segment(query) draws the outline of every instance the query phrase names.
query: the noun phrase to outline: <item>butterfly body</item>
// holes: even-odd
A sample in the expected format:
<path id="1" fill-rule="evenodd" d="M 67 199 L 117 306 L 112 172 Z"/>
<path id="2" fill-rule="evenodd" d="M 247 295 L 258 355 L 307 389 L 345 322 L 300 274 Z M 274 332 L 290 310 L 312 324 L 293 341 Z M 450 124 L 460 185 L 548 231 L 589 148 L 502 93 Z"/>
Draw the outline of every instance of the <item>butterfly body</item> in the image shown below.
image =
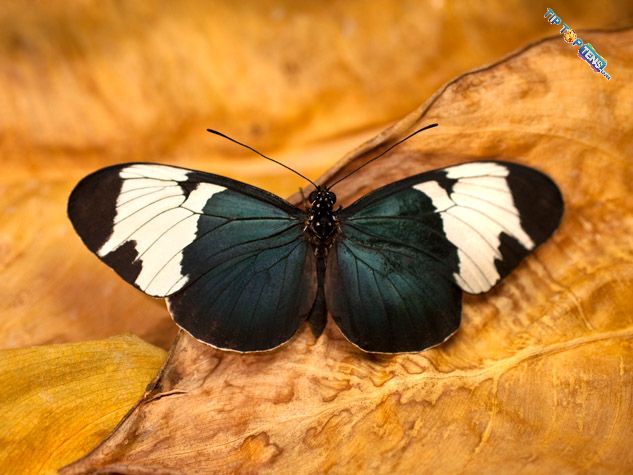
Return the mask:
<path id="1" fill-rule="evenodd" d="M 86 246 L 130 284 L 149 295 L 165 298 L 174 321 L 198 340 L 219 348 L 240 351 L 264 351 L 285 343 L 306 320 L 317 337 L 324 329 L 328 312 L 349 341 L 365 351 L 388 353 L 415 352 L 437 345 L 454 333 L 461 322 L 461 292 L 476 294 L 488 291 L 556 230 L 563 213 L 562 194 L 548 176 L 528 167 L 499 160 L 459 164 L 411 176 L 374 190 L 348 206 L 336 208 L 336 195 L 326 187 L 316 186 L 303 210 L 264 190 L 222 176 L 170 166 L 146 163 L 123 164 L 102 169 L 83 179 L 72 192 L 68 206 L 69 217 Z"/>

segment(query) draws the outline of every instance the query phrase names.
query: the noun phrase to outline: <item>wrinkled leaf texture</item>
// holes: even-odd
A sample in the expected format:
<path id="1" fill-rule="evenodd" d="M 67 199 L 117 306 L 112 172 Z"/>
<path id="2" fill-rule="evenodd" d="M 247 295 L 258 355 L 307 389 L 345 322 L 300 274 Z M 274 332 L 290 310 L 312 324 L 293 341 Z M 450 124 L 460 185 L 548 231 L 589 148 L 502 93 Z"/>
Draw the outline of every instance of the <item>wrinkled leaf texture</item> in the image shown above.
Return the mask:
<path id="1" fill-rule="evenodd" d="M 537 167 L 558 182 L 567 203 L 561 229 L 497 288 L 485 295 L 465 297 L 462 329 L 445 344 L 417 355 L 367 356 L 344 340 L 334 325 L 329 325 L 324 336 L 315 342 L 307 330 L 279 350 L 264 354 L 240 355 L 212 349 L 180 334 L 156 383 L 112 435 L 87 456 L 63 470 L 64 475 L 97 471 L 186 473 L 192 471 L 211 473 L 414 473 L 438 471 L 476 473 L 498 469 L 508 472 L 544 473 L 598 471 L 626 473 L 633 468 L 631 449 L 633 340 L 633 218 L 631 150 L 633 130 L 630 119 L 633 30 L 585 33 L 608 60 L 612 81 L 597 75 L 558 37 L 539 42 L 500 61 L 451 81 L 416 111 L 355 151 L 321 180 L 327 184 L 414 128 L 437 121 L 441 126 L 415 138 L 344 183 L 336 191 L 344 204 L 384 183 L 431 168 L 477 159 L 502 158 Z"/>

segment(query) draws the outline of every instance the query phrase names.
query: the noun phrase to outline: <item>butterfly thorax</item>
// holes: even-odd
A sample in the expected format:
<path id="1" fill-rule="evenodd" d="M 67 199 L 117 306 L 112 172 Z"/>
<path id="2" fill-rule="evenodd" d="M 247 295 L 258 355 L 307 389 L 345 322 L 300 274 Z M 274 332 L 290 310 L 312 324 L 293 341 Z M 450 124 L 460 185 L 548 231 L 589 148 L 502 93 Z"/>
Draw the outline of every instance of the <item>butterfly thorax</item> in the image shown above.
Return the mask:
<path id="1" fill-rule="evenodd" d="M 325 250 L 331 246 L 333 237 L 335 236 L 339 226 L 337 222 L 336 213 L 333 208 L 336 201 L 336 195 L 325 189 L 317 189 L 310 194 L 309 201 L 308 215 L 305 228 L 312 237 L 312 241 L 317 249 Z"/>

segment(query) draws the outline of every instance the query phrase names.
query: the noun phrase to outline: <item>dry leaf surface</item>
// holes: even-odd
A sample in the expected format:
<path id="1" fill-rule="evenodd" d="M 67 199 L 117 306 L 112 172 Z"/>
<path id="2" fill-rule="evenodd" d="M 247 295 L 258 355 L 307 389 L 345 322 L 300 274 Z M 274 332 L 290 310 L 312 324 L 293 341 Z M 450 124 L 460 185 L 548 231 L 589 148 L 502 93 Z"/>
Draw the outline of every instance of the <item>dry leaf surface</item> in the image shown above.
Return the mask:
<path id="1" fill-rule="evenodd" d="M 0 385 L 2 392 L 0 399 L 0 471 L 4 474 L 53 474 L 61 466 L 74 460 L 92 448 L 109 433 L 144 391 L 148 383 L 165 359 L 165 352 L 144 342 L 135 336 L 123 336 L 105 340 L 0 351 Z"/>
<path id="2" fill-rule="evenodd" d="M 167 347 L 176 333 L 163 305 L 136 292 L 95 261 L 73 232 L 65 214 L 65 203 L 72 187 L 83 175 L 108 164 L 133 160 L 162 162 L 207 170 L 240 179 L 285 196 L 295 191 L 302 182 L 282 169 L 205 134 L 205 127 L 218 128 L 270 153 L 315 178 L 344 151 L 372 135 L 372 128 L 408 113 L 442 83 L 469 68 L 490 61 L 531 39 L 556 31 L 543 17 L 546 3 L 490 0 L 465 4 L 391 0 L 364 2 L 330 1 L 326 4 L 280 0 L 242 3 L 222 0 L 167 2 L 160 1 L 107 3 L 91 0 L 71 3 L 41 2 L 35 7 L 15 1 L 0 4 L 0 208 L 3 212 L 0 242 L 0 348 L 104 337 L 130 331 L 155 344 Z M 633 6 L 625 2 L 600 3 L 585 1 L 559 7 L 558 13 L 576 28 L 625 24 L 633 20 Z"/>
<path id="3" fill-rule="evenodd" d="M 123 422 L 97 449 L 62 471 L 65 475 L 96 472 L 139 473 L 416 473 L 437 471 L 471 473 L 501 469 L 507 473 L 605 472 L 626 473 L 633 469 L 630 441 L 633 416 L 633 221 L 632 182 L 633 127 L 630 118 L 633 95 L 633 30 L 583 33 L 608 61 L 611 82 L 596 74 L 559 37 L 542 41 L 490 67 L 469 73 L 448 84 L 416 111 L 355 152 L 324 178 L 326 184 L 416 127 L 437 121 L 440 127 L 420 135 L 335 189 L 343 205 L 386 182 L 429 169 L 475 159 L 501 158 L 533 166 L 549 174 L 560 186 L 567 206 L 560 230 L 497 288 L 485 296 L 465 296 L 462 328 L 451 340 L 437 348 L 418 354 L 382 357 L 365 355 L 346 342 L 332 324 L 316 343 L 305 330 L 283 348 L 264 354 L 241 355 L 214 350 L 180 334 L 156 383 Z"/>

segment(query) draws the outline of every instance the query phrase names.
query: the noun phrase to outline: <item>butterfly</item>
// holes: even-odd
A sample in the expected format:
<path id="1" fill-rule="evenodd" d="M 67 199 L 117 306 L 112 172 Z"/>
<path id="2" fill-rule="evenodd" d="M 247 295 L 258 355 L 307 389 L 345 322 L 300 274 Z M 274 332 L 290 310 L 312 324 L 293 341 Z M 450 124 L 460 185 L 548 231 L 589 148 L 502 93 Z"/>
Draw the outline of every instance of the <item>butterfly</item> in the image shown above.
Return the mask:
<path id="1" fill-rule="evenodd" d="M 337 207 L 333 186 L 321 186 L 282 164 L 315 185 L 302 209 L 269 192 L 220 175 L 152 163 L 125 163 L 101 169 L 80 180 L 68 200 L 68 216 L 86 246 L 126 281 L 149 296 L 166 298 L 168 309 L 177 325 L 201 342 L 223 349 L 247 352 L 270 350 L 288 341 L 306 320 L 317 338 L 324 330 L 328 311 L 346 338 L 365 352 L 388 353 L 417 352 L 438 345 L 455 333 L 460 325 L 462 292 L 477 294 L 488 291 L 515 268 L 523 258 L 556 231 L 563 214 L 563 199 L 557 186 L 549 177 L 535 169 L 504 161 L 474 161 L 417 174 L 376 189 L 346 207 Z M 372 160 L 419 132 L 437 125 L 433 124 L 411 134 Z M 250 149 L 259 152 L 220 133 L 209 130 Z"/>

